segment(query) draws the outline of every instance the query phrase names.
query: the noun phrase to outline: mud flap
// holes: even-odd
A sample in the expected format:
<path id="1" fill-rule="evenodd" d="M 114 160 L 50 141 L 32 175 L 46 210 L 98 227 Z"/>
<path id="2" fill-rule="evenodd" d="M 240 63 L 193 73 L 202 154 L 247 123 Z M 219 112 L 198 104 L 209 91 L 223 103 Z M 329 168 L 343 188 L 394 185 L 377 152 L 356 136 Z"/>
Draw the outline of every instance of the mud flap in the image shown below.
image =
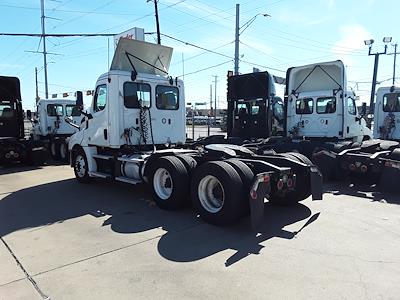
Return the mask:
<path id="1" fill-rule="evenodd" d="M 251 222 L 253 230 L 256 230 L 262 225 L 264 217 L 264 200 L 265 196 L 269 194 L 271 189 L 270 180 L 271 172 L 261 173 L 256 175 L 256 176 L 253 180 L 250 191 L 249 200 Z"/>
<path id="2" fill-rule="evenodd" d="M 318 168 L 319 167 L 313 166 L 311 166 L 310 169 L 311 189 L 312 196 L 312 200 L 322 200 L 323 191 L 322 188 L 323 182 L 323 178 L 321 173 Z"/>

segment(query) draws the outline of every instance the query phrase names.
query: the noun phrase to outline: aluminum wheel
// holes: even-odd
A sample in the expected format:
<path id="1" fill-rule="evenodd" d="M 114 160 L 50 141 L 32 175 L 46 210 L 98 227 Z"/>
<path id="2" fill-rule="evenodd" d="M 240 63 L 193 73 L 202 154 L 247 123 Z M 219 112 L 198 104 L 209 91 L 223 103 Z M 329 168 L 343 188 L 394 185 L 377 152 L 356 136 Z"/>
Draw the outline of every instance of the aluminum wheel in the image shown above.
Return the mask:
<path id="1" fill-rule="evenodd" d="M 159 198 L 166 200 L 171 196 L 173 189 L 173 183 L 172 178 L 169 172 L 164 168 L 158 168 L 154 174 L 153 179 L 153 184 L 154 190 Z"/>
<path id="2" fill-rule="evenodd" d="M 211 175 L 208 175 L 202 179 L 199 183 L 198 188 L 198 195 L 200 202 L 204 209 L 211 213 L 215 213 L 219 212 L 222 208 L 224 204 L 225 199 L 225 195 L 223 187 L 220 181 L 216 177 Z"/>
<path id="3" fill-rule="evenodd" d="M 77 176 L 79 176 L 81 178 L 85 177 L 85 173 L 86 175 L 87 168 L 86 164 L 85 159 L 82 154 L 78 154 L 75 159 L 75 162 L 74 166 Z"/>

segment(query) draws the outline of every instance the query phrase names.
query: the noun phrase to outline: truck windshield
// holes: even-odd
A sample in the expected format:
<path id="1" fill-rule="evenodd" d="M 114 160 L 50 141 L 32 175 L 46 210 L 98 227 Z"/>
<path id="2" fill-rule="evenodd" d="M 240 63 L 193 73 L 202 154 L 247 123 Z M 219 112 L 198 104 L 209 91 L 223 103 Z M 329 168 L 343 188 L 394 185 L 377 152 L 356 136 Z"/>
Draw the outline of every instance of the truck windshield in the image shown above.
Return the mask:
<path id="1" fill-rule="evenodd" d="M 66 105 L 66 114 L 67 118 L 69 116 L 75 117 L 76 116 L 80 116 L 81 114 L 77 106 L 73 105 Z"/>
<path id="2" fill-rule="evenodd" d="M 0 118 L 9 119 L 7 118 L 12 118 L 14 115 L 14 111 L 11 104 L 9 103 L 0 103 Z"/>
<path id="3" fill-rule="evenodd" d="M 400 93 L 388 93 L 390 94 L 385 94 L 383 98 L 383 111 L 386 112 L 400 112 Z"/>

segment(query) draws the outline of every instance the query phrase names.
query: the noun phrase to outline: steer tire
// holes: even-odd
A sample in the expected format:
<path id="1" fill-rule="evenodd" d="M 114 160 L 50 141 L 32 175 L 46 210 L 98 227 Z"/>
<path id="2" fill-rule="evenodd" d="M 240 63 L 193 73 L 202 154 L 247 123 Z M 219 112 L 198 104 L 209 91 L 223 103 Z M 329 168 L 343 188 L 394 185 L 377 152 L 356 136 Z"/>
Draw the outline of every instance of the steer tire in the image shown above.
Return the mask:
<path id="1" fill-rule="evenodd" d="M 153 162 L 151 166 L 151 179 L 150 181 L 152 190 L 153 198 L 159 208 L 167 210 L 176 210 L 182 208 L 187 202 L 190 189 L 190 182 L 187 169 L 179 158 L 172 156 L 165 156 L 167 157 L 162 157 Z"/>
<path id="2" fill-rule="evenodd" d="M 394 149 L 390 155 L 390 159 L 399 161 L 400 163 L 400 148 L 395 148 L 397 149 Z"/>
<path id="3" fill-rule="evenodd" d="M 59 161 L 60 159 L 60 144 L 58 140 L 54 140 L 54 139 L 49 142 L 49 151 L 51 156 L 53 160 Z"/>
<path id="4" fill-rule="evenodd" d="M 239 219 L 243 215 L 242 202 L 248 200 L 243 198 L 243 185 L 240 176 L 233 166 L 226 162 L 220 161 L 211 161 L 203 164 L 196 169 L 193 175 L 191 183 L 191 194 L 194 207 L 200 216 L 205 222 L 219 226 L 225 226 L 231 224 Z M 221 200 L 218 204 L 217 201 L 212 202 L 210 198 L 220 197 Z M 214 186 L 212 182 L 216 183 Z"/>
<path id="5" fill-rule="evenodd" d="M 69 154 L 68 145 L 66 141 L 65 140 L 61 140 L 63 141 L 60 141 L 58 149 L 59 149 L 60 159 L 63 163 L 68 163 L 69 158 Z"/>
<path id="6" fill-rule="evenodd" d="M 83 149 L 79 149 L 74 153 L 73 160 L 73 164 L 72 164 L 74 171 L 75 176 L 78 182 L 86 184 L 91 182 L 92 180 L 93 179 L 89 176 L 88 165 L 88 161 L 85 153 Z"/>

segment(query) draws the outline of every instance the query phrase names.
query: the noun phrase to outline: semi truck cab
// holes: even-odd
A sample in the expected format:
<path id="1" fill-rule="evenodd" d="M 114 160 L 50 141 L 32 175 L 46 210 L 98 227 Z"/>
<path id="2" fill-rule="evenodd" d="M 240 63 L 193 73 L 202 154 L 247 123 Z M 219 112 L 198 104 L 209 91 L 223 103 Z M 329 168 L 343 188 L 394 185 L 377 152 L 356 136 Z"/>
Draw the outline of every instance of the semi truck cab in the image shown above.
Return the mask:
<path id="1" fill-rule="evenodd" d="M 287 110 L 287 134 L 296 137 L 300 137 L 325 139 L 329 138 L 343 140 L 360 141 L 371 138 L 371 133 L 366 124 L 357 111 L 355 92 L 347 89 L 347 80 L 344 66 L 341 61 L 333 61 L 291 68 L 287 70 L 287 76 L 285 102 L 285 107 Z"/>
<path id="2" fill-rule="evenodd" d="M 384 87 L 378 88 L 376 96 L 376 101 L 374 109 L 374 138 L 378 138 L 386 140 L 393 140 L 400 141 L 400 88 L 393 86 L 391 87 Z"/>

